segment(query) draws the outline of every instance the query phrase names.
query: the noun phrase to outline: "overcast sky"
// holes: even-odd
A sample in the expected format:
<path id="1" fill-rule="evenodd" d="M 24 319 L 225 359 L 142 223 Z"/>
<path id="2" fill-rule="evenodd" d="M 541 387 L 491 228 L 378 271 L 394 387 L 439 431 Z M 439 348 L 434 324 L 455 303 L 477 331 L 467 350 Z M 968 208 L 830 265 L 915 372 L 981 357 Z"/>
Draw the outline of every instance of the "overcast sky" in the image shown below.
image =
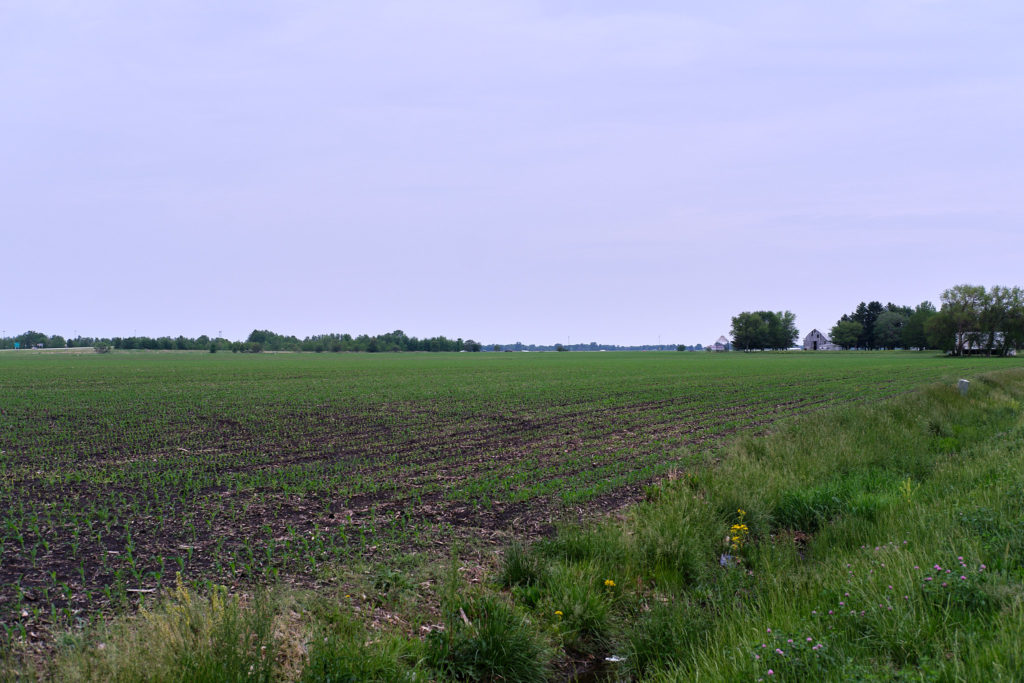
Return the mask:
<path id="1" fill-rule="evenodd" d="M 10 335 L 32 329 L 65 335 L 216 334 L 242 339 L 255 327 L 303 336 L 326 331 L 460 336 L 490 342 L 704 343 L 728 333 L 731 316 L 746 309 L 791 309 L 802 333 L 830 326 L 863 299 L 914 305 L 957 283 L 1024 285 L 1024 4 L 1017 0 L 804 2 L 407 2 L 0 1 L 0 326 Z"/>

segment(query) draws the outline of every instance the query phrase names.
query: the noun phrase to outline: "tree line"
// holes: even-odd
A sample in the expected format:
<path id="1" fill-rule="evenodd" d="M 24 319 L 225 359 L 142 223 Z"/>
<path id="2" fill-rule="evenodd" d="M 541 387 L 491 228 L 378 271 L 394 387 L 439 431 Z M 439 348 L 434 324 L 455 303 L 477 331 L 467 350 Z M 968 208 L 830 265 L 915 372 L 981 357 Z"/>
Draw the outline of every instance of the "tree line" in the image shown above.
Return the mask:
<path id="1" fill-rule="evenodd" d="M 831 341 L 844 348 L 879 349 L 906 348 L 943 350 L 958 355 L 981 353 L 988 355 L 1004 355 L 1024 344 L 1024 291 L 1019 287 L 994 286 L 989 289 L 983 286 L 963 284 L 945 290 L 940 297 L 941 306 L 938 310 L 931 302 L 925 301 L 913 308 L 888 303 L 884 306 L 879 302 L 860 303 L 852 313 L 843 315 L 831 330 Z"/>
<path id="2" fill-rule="evenodd" d="M 60 335 L 51 335 L 31 330 L 14 337 L 0 339 L 0 348 L 13 349 L 16 343 L 21 348 L 54 348 L 91 347 L 99 349 L 192 350 L 256 353 L 264 351 L 355 352 L 397 352 L 416 351 L 435 352 L 480 351 L 483 345 L 471 339 L 450 339 L 444 336 L 425 338 L 410 337 L 400 330 L 378 335 L 325 334 L 309 336 L 301 339 L 293 335 L 283 335 L 267 330 L 253 330 L 245 341 L 234 341 L 221 337 L 200 336 L 195 338 L 182 336 L 87 337 L 66 338 Z"/>
<path id="3" fill-rule="evenodd" d="M 988 355 L 1005 355 L 1024 345 L 1024 291 L 1020 287 L 994 286 L 988 289 L 984 286 L 964 284 L 952 287 L 942 292 L 938 309 L 927 300 L 914 307 L 876 301 L 860 302 L 851 313 L 843 314 L 830 331 L 831 342 L 845 349 L 936 349 L 959 355 L 982 353 Z M 745 311 L 731 318 L 732 348 L 738 350 L 779 350 L 791 348 L 800 337 L 791 311 Z"/>
<path id="4" fill-rule="evenodd" d="M 296 337 L 277 334 L 268 330 L 254 330 L 243 344 L 263 350 L 276 351 L 280 350 L 295 351 L 330 352 L 455 352 L 459 351 L 480 352 L 482 344 L 471 339 L 452 339 L 442 336 L 424 338 L 410 337 L 401 330 L 375 335 L 362 334 L 354 337 L 349 334 L 331 333 L 311 336 L 300 340 Z"/>

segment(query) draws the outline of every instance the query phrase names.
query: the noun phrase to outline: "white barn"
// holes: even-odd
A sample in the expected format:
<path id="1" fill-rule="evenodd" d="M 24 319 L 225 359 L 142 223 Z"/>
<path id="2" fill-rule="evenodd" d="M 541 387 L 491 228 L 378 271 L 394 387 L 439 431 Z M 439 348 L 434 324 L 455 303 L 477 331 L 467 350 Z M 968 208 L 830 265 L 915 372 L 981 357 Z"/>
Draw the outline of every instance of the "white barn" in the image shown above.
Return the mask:
<path id="1" fill-rule="evenodd" d="M 804 350 L 838 350 L 839 346 L 835 345 L 828 337 L 815 328 L 804 338 L 803 347 Z"/>

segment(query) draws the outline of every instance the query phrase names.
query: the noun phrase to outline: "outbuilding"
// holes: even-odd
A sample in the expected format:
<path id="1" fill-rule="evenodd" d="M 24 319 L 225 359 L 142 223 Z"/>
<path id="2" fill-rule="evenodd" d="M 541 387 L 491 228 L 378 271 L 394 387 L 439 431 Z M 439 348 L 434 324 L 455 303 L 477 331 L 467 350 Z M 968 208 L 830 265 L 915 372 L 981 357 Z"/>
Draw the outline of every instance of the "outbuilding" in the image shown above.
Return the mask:
<path id="1" fill-rule="evenodd" d="M 803 350 L 838 350 L 838 346 L 831 342 L 831 340 L 817 329 L 813 329 L 804 339 L 803 346 Z"/>
<path id="2" fill-rule="evenodd" d="M 715 352 L 722 352 L 730 350 L 731 346 L 729 340 L 724 336 L 720 336 L 717 341 L 713 344 L 704 348 L 707 350 Z"/>

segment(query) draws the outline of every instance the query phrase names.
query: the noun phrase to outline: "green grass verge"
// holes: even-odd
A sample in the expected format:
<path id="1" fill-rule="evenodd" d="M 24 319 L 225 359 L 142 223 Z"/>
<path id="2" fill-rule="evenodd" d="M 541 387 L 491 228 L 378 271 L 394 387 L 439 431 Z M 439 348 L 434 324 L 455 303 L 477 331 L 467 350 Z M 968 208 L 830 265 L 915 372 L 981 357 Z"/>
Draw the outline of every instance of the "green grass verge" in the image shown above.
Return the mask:
<path id="1" fill-rule="evenodd" d="M 649 490 L 648 500 L 626 514 L 586 526 L 563 527 L 554 537 L 526 546 L 511 546 L 490 573 L 471 583 L 457 567 L 422 570 L 403 580 L 385 572 L 383 599 L 358 607 L 329 591 L 278 596 L 276 615 L 262 603 L 246 610 L 219 596 L 183 609 L 181 596 L 119 626 L 68 638 L 58 656 L 41 671 L 68 680 L 192 680 L 195 672 L 214 672 L 222 680 L 269 678 L 310 680 L 561 680 L 583 671 L 597 680 L 1024 680 L 1024 372 L 1017 369 L 980 376 L 965 399 L 949 386 L 937 386 L 871 406 L 842 407 L 792 421 L 774 434 L 737 441 L 719 461 Z M 436 581 L 421 589 L 415 581 L 434 570 Z M 380 569 L 365 579 L 380 586 Z M 141 639 L 148 647 L 127 656 Z M 226 650 L 220 660 L 206 653 Z"/>

